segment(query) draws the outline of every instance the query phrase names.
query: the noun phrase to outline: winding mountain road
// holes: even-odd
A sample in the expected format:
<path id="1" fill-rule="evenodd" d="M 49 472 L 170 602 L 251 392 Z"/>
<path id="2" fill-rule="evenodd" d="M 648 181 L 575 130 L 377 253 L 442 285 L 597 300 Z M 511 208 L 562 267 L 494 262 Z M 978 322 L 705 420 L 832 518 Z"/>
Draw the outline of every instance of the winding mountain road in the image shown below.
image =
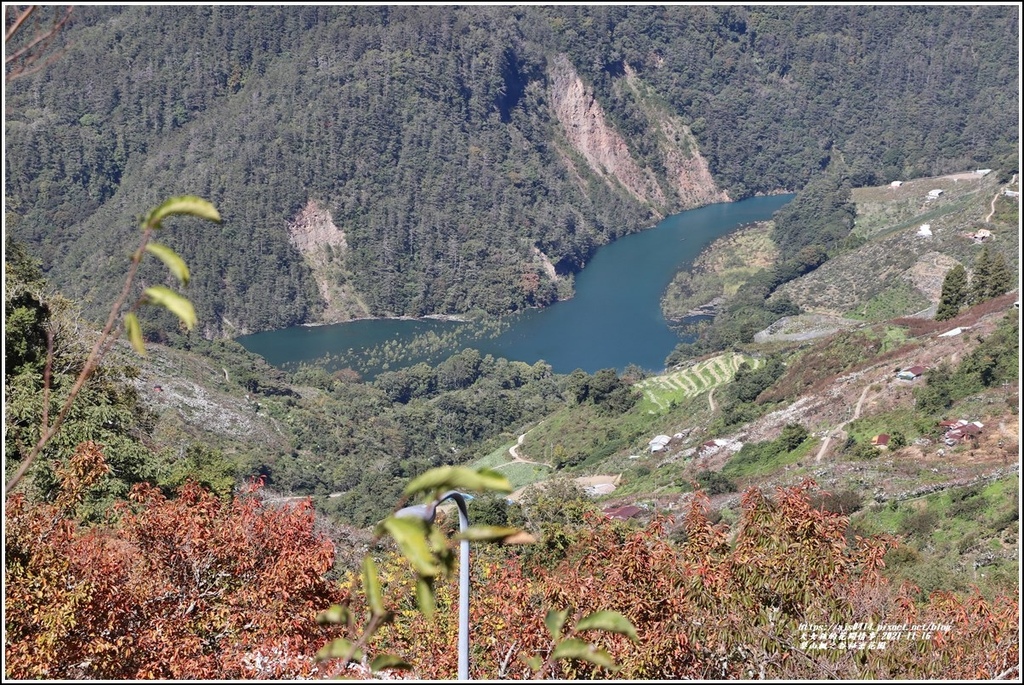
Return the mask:
<path id="1" fill-rule="evenodd" d="M 1007 188 L 1015 183 L 1017 175 L 1014 173 L 1009 183 L 998 191 L 993 197 L 991 201 L 990 212 L 984 219 L 985 223 L 988 223 L 994 215 L 995 211 L 995 203 L 1001 193 Z"/>
<path id="2" fill-rule="evenodd" d="M 508 451 L 513 461 L 500 465 L 494 468 L 501 468 L 513 463 L 524 463 L 542 466 L 551 468 L 549 464 L 529 460 L 520 456 L 519 449 L 525 439 L 526 433 L 525 433 L 518 436 L 516 444 L 510 447 Z"/>
<path id="3" fill-rule="evenodd" d="M 861 394 L 856 405 L 852 417 L 837 425 L 826 437 L 815 458 L 816 463 L 820 463 L 823 456 L 827 450 L 833 436 L 838 434 L 849 423 L 856 420 L 860 416 L 862 405 L 866 398 L 870 385 L 866 385 Z"/>

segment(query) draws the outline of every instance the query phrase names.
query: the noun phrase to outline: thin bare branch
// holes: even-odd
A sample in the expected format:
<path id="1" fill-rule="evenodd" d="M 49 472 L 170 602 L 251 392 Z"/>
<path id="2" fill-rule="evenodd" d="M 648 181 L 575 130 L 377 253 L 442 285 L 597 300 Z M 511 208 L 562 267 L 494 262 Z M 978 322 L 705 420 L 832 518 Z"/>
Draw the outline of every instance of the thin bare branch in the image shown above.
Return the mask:
<path id="1" fill-rule="evenodd" d="M 5 34 L 5 43 L 13 37 L 19 30 L 21 26 L 35 11 L 38 7 L 33 5 L 26 8 L 20 13 L 12 24 L 7 30 Z"/>
<path id="2" fill-rule="evenodd" d="M 63 50 L 48 57 L 40 64 L 36 64 L 42 57 L 49 44 L 60 32 L 72 15 L 73 7 L 67 7 L 63 15 L 56 19 L 49 29 L 39 31 L 29 39 L 28 43 L 12 53 L 5 56 L 5 66 L 13 64 L 19 60 L 24 60 L 21 65 L 12 66 L 10 71 L 7 75 L 7 80 L 23 77 L 41 70 L 56 61 L 63 54 Z M 30 6 L 17 17 L 5 34 L 5 45 L 26 27 L 25 23 L 38 7 Z"/>
<path id="3" fill-rule="evenodd" d="M 56 62 L 65 54 L 66 50 L 62 50 L 52 55 L 42 63 L 28 68 L 21 68 L 13 69 L 11 73 L 6 77 L 8 81 L 18 78 L 22 78 L 41 71 Z"/>
<path id="4" fill-rule="evenodd" d="M 49 418 L 49 400 L 51 385 L 51 375 L 54 358 L 54 334 L 52 326 L 48 326 L 46 331 L 47 343 L 47 353 L 46 362 L 44 368 L 42 416 L 41 423 L 43 432 L 47 431 Z"/>
<path id="5" fill-rule="evenodd" d="M 114 331 L 114 326 L 128 297 L 147 244 L 155 230 L 152 226 L 145 226 L 138 250 L 131 257 L 131 264 L 122 291 L 112 306 L 104 328 L 92 349 L 62 408 L 50 426 L 43 425 L 42 433 L 39 440 L 22 462 L 18 469 L 5 486 L 4 493 L 5 498 L 21 480 L 49 441 L 56 435 L 64 421 L 74 401 L 102 359 L 110 349 L 120 330 Z M 44 379 L 44 397 L 49 391 L 49 381 Z M 50 363 L 48 355 L 48 368 Z"/>

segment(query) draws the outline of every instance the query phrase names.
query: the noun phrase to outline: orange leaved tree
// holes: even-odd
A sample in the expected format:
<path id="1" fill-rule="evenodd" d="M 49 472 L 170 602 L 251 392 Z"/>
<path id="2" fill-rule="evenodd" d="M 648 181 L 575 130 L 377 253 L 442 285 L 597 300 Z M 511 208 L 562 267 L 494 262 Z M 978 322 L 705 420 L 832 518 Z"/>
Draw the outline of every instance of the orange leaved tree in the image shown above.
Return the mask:
<path id="1" fill-rule="evenodd" d="M 1019 605 L 1014 596 L 987 603 L 976 594 L 966 597 L 936 592 L 925 602 L 915 601 L 915 588 L 892 586 L 882 574 L 884 553 L 896 542 L 890 538 L 847 539 L 848 519 L 812 505 L 813 480 L 777 490 L 772 497 L 754 488 L 743 496 L 740 519 L 733 531 L 709 521 L 704 493 L 694 496 L 682 521 L 686 541 L 674 544 L 665 533 L 672 520 L 658 516 L 645 528 L 632 528 L 595 514 L 576 533 L 563 561 L 553 568 L 538 568 L 522 563 L 516 552 L 475 560 L 472 602 L 472 677 L 588 679 L 733 679 L 992 678 L 1017 674 Z M 389 600 L 388 608 L 399 619 L 375 633 L 371 648 L 393 652 L 414 665 L 417 678 L 446 678 L 453 668 L 454 588 L 449 582 L 436 587 L 438 610 L 431 622 L 418 614 L 410 600 Z M 560 645 L 582 637 L 616 664 L 616 669 L 602 668 L 596 659 L 550 659 Z M 412 578 L 396 561 L 383 560 L 381 575 L 387 597 L 408 596 Z M 587 630 L 583 615 L 620 614 L 635 628 L 636 640 L 624 632 Z"/>
<path id="2" fill-rule="evenodd" d="M 340 598 L 338 586 L 326 578 L 334 558 L 333 544 L 314 531 L 313 511 L 308 501 L 281 510 L 263 506 L 254 494 L 257 484 L 228 504 L 190 481 L 170 500 L 150 485 L 138 485 L 105 525 L 85 527 L 72 516 L 78 492 L 106 468 L 97 445 L 83 444 L 64 475 L 67 495 L 52 503 L 31 503 L 20 493 L 7 501 L 5 540 L 6 678 L 194 679 L 289 678 L 324 672 L 313 656 L 337 631 L 317 625 L 316 613 Z"/>

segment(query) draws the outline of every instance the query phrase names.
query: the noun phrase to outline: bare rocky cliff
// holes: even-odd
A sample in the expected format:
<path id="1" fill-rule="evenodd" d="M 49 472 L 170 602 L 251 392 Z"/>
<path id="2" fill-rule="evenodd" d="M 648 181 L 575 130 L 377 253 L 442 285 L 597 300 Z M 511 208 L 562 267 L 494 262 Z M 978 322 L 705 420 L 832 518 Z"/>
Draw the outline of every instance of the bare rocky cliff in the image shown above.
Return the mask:
<path id="1" fill-rule="evenodd" d="M 312 272 L 325 305 L 325 309 L 319 318 L 318 323 L 335 323 L 368 316 L 370 311 L 350 284 L 344 264 L 348 248 L 344 231 L 335 225 L 329 211 L 317 202 L 311 199 L 288 226 L 290 241 L 297 249 Z"/>
<path id="2" fill-rule="evenodd" d="M 560 55 L 553 59 L 549 68 L 550 93 L 553 111 L 564 132 L 567 142 L 585 160 L 591 171 L 610 184 L 619 184 L 636 198 L 650 206 L 659 215 L 716 202 L 728 201 L 728 195 L 717 187 L 691 133 L 681 121 L 653 105 L 644 105 L 645 114 L 659 129 L 656 133 L 667 174 L 666 182 L 677 197 L 668 197 L 653 170 L 642 166 L 634 159 L 624 138 L 613 128 L 592 91 L 582 81 L 567 57 Z M 642 87 L 635 75 L 628 70 L 625 84 L 639 94 Z"/>

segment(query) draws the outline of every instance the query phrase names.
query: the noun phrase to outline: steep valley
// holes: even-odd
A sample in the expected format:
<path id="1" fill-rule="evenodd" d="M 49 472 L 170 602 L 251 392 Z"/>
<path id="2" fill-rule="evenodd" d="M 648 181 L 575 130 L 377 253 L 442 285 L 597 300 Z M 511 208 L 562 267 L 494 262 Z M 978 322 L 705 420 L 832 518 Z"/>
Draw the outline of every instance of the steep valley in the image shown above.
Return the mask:
<path id="1" fill-rule="evenodd" d="M 843 329 L 812 329 L 804 336 L 775 335 L 739 346 L 743 356 L 694 358 L 659 377 L 629 380 L 620 387 L 643 398 L 614 409 L 607 399 L 583 401 L 575 381 L 595 387 L 600 375 L 548 379 L 542 365 L 501 362 L 461 353 L 431 374 L 426 368 L 410 370 L 422 380 L 436 376 L 438 387 L 395 400 L 389 375 L 370 386 L 307 368 L 293 381 L 233 346 L 218 345 L 227 354 L 224 369 L 208 365 L 198 375 L 214 382 L 227 407 L 244 394 L 245 413 L 262 428 L 228 438 L 241 467 L 270 473 L 269 489 L 282 495 L 310 494 L 323 511 L 342 520 L 369 521 L 384 512 L 367 506 L 367 497 L 380 503 L 382 479 L 350 476 L 340 465 L 365 451 L 358 441 L 367 440 L 389 452 L 415 454 L 420 437 L 399 435 L 409 416 L 461 431 L 466 396 L 489 406 L 497 373 L 523 389 L 501 401 L 535 405 L 482 433 L 477 440 L 445 436 L 444 430 L 429 432 L 454 462 L 495 468 L 509 476 L 518 492 L 549 480 L 574 480 L 604 508 L 629 505 L 670 514 L 685 511 L 693 484 L 716 472 L 731 483 L 725 491 L 712 492 L 712 505 L 725 522 L 736 519 L 743 489 L 787 487 L 811 477 L 823 491 L 846 497 L 856 530 L 903 534 L 919 560 L 899 567 L 908 575 L 920 574 L 929 562 L 941 565 L 947 578 L 965 578 L 976 572 L 975 561 L 988 567 L 994 582 L 1015 571 L 1017 543 L 1014 528 L 1004 525 L 1016 503 L 1002 496 L 984 495 L 993 513 L 964 529 L 948 530 L 955 517 L 924 535 L 905 530 L 912 513 L 964 492 L 1017 487 L 1019 463 L 1019 401 L 1016 334 L 1018 290 L 973 305 L 948 321 L 935 322 L 926 314 L 876 320 L 850 319 Z M 173 379 L 172 366 L 144 365 L 137 384 L 165 426 L 187 425 L 192 440 L 215 434 L 221 445 L 229 426 L 209 423 L 217 412 L 195 413 Z M 924 397 L 940 376 L 986 358 L 1004 381 L 979 383 L 939 405 Z M 732 381 L 742 360 L 756 373 L 771 358 L 783 359 L 782 371 L 749 404 L 737 406 Z M 753 448 L 776 441 L 794 424 L 806 431 L 798 445 L 772 456 L 745 458 Z M 938 422 L 963 420 L 983 426 L 970 440 L 949 442 Z M 834 270 L 856 262 L 856 272 L 842 275 L 880 283 L 874 269 L 887 270 L 885 262 L 837 261 Z M 381 475 L 401 479 L 398 461 L 380 455 L 372 468 Z M 711 247 L 702 263 L 730 263 L 713 255 L 745 243 L 723 240 Z M 959 210 L 970 215 L 989 201 L 990 187 Z M 658 433 L 669 437 L 667 447 L 653 451 L 647 442 Z M 1015 227 L 999 222 L 990 225 L 995 235 L 1006 237 Z M 897 371 L 920 366 L 916 379 L 898 378 Z M 894 441 L 886 448 L 871 445 L 883 433 Z M 479 378 L 454 379 L 475 366 Z M 543 396 L 531 389 L 536 382 L 548 384 Z M 914 232 L 918 220 L 914 217 L 902 231 Z M 321 472 L 317 478 L 301 474 L 311 467 Z M 857 249 L 870 252 L 876 236 Z M 964 239 L 951 230 L 950 244 Z M 734 413 L 745 405 L 751 418 Z"/>
<path id="2" fill-rule="evenodd" d="M 5 87 L 5 680 L 446 679 L 466 668 L 474 678 L 677 680 L 1011 679 L 1020 678 L 1020 7 L 1014 6 L 409 5 L 9 6 Z M 313 351 L 284 361 L 251 353 L 243 341 L 280 335 L 277 349 Z"/>

